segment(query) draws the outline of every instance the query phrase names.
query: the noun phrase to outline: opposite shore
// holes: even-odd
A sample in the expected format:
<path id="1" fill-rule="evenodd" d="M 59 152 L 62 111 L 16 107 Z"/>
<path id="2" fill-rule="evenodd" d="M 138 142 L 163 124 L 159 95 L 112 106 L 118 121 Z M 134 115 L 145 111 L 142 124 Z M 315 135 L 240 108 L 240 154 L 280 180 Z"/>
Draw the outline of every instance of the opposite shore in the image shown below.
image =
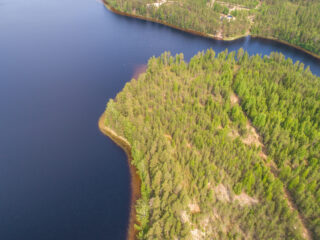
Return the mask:
<path id="1" fill-rule="evenodd" d="M 178 30 L 196 35 L 200 36 L 217 40 L 230 41 L 243 38 L 249 36 L 256 38 L 270 40 L 278 42 L 289 46 L 304 52 L 320 60 L 320 55 L 317 55 L 317 54 L 303 48 L 290 43 L 286 41 L 282 40 L 272 37 L 268 37 L 250 34 L 246 35 L 242 35 L 233 37 L 218 37 L 212 34 L 209 34 L 189 29 L 182 28 L 172 24 L 156 19 L 139 15 L 133 14 L 128 13 L 120 11 L 111 6 L 107 1 L 108 0 L 102 0 L 107 9 L 108 9 L 114 13 L 120 15 L 134 18 L 152 22 L 161 24 Z"/>
<path id="2" fill-rule="evenodd" d="M 108 137 L 115 143 L 122 148 L 125 152 L 127 156 L 131 179 L 131 194 L 130 209 L 130 213 L 129 224 L 127 232 L 127 239 L 132 240 L 136 239 L 137 231 L 133 225 L 138 224 L 136 217 L 136 210 L 135 208 L 136 202 L 141 196 L 141 181 L 137 173 L 136 168 L 131 164 L 132 160 L 131 147 L 128 141 L 124 138 L 120 136 L 115 132 L 111 129 L 105 125 L 105 113 L 103 113 L 99 119 L 98 125 L 101 132 Z"/>

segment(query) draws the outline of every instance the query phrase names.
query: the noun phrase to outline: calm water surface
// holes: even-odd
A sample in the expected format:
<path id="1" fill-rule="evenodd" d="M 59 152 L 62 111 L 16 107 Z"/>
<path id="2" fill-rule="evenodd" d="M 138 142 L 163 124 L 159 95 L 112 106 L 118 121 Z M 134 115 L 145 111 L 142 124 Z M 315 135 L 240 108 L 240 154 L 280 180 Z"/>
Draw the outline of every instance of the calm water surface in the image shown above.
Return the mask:
<path id="1" fill-rule="evenodd" d="M 320 62 L 304 53 L 284 45 L 269 41 L 246 38 L 232 42 L 215 41 L 183 33 L 160 25 L 118 16 L 106 10 L 100 2 L 95 0 L 0 0 L 0 240 L 80 240 L 125 239 L 128 221 L 130 192 L 129 185 L 130 179 L 125 154 L 98 131 L 97 121 L 109 98 L 113 98 L 130 78 L 137 67 L 146 62 L 151 55 L 159 55 L 166 50 L 176 53 L 183 52 L 187 60 L 200 50 L 211 48 L 218 52 L 228 48 L 232 51 L 242 47 L 252 54 L 268 54 L 272 51 L 281 51 L 287 56 L 303 62 L 310 67 L 315 74 L 320 75 Z"/>

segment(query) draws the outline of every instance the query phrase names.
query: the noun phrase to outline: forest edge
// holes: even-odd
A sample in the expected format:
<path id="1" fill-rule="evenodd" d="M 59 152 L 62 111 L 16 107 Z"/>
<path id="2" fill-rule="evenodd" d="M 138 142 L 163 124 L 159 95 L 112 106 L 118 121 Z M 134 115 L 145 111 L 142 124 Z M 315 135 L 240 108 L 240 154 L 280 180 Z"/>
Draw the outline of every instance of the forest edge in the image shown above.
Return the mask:
<path id="1" fill-rule="evenodd" d="M 175 29 L 195 35 L 217 40 L 229 41 L 233 41 L 239 39 L 249 36 L 260 39 L 271 40 L 292 47 L 308 54 L 314 57 L 315 58 L 320 60 L 320 55 L 318 55 L 310 51 L 298 46 L 291 44 L 286 41 L 282 40 L 272 37 L 266 37 L 252 34 L 236 36 L 236 37 L 223 38 L 214 36 L 214 35 L 201 32 L 189 29 L 183 28 L 177 26 L 163 21 L 148 17 L 146 17 L 139 15 L 122 12 L 112 7 L 107 1 L 108 0 L 102 0 L 103 3 L 107 9 L 116 14 L 128 17 L 130 17 L 138 19 L 156 23 L 170 27 Z"/>
<path id="2" fill-rule="evenodd" d="M 105 113 L 103 113 L 99 119 L 98 125 L 101 132 L 112 140 L 116 144 L 123 149 L 127 156 L 130 173 L 130 186 L 131 192 L 130 209 L 130 213 L 129 224 L 127 230 L 127 240 L 136 240 L 137 231 L 134 225 L 138 223 L 136 217 L 136 207 L 135 209 L 136 202 L 141 196 L 141 181 L 138 175 L 135 167 L 131 163 L 133 158 L 131 152 L 131 146 L 126 140 L 111 129 L 105 125 Z"/>

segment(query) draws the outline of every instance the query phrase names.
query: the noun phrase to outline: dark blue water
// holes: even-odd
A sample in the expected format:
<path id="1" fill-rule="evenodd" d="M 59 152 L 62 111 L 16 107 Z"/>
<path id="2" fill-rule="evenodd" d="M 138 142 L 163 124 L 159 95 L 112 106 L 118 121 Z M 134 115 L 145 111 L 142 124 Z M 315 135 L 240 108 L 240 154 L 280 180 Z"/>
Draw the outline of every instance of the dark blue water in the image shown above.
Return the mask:
<path id="1" fill-rule="evenodd" d="M 183 52 L 187 60 L 200 50 L 212 48 L 218 52 L 228 48 L 232 51 L 242 47 L 252 54 L 268 54 L 272 51 L 278 51 L 309 66 L 315 74 L 320 75 L 320 61 L 304 53 L 276 42 L 247 38 L 231 42 L 216 41 L 191 35 L 156 24 L 115 15 L 104 8 L 102 4 L 95 0 L 0 0 L 0 240 L 80 240 L 125 239 L 128 221 L 130 192 L 129 185 L 130 177 L 125 155 L 121 150 L 99 132 L 97 122 L 109 98 L 113 98 L 130 79 L 136 67 L 143 63 L 152 55 L 159 55 L 166 50 L 176 53 Z"/>

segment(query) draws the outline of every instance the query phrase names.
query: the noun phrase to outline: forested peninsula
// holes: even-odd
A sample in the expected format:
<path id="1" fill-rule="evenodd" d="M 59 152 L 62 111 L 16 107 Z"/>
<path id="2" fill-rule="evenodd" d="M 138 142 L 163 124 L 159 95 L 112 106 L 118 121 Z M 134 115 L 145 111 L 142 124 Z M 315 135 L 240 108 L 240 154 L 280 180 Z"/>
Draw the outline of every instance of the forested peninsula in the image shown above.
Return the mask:
<path id="1" fill-rule="evenodd" d="M 137 239 L 316 239 L 320 238 L 320 88 L 320 79 L 312 74 L 302 63 L 295 63 L 278 53 L 273 53 L 269 56 L 251 56 L 241 49 L 237 53 L 225 51 L 217 55 L 213 50 L 199 53 L 186 63 L 182 54 L 173 57 L 168 52 L 159 57 L 153 57 L 149 60 L 147 70 L 136 79 L 132 79 L 114 99 L 110 99 L 105 110 L 104 125 L 130 144 L 133 164 L 141 180 L 141 197 L 136 201 Z"/>
<path id="2" fill-rule="evenodd" d="M 304 1 L 306 0 L 234 0 L 199 0 L 104 0 L 107 5 L 119 13 L 122 13 L 138 17 L 140 16 L 149 20 L 153 20 L 179 28 L 219 39 L 230 40 L 249 35 L 272 39 L 281 41 L 305 50 L 311 54 L 319 58 L 320 54 L 320 1 L 316 0 Z"/>

